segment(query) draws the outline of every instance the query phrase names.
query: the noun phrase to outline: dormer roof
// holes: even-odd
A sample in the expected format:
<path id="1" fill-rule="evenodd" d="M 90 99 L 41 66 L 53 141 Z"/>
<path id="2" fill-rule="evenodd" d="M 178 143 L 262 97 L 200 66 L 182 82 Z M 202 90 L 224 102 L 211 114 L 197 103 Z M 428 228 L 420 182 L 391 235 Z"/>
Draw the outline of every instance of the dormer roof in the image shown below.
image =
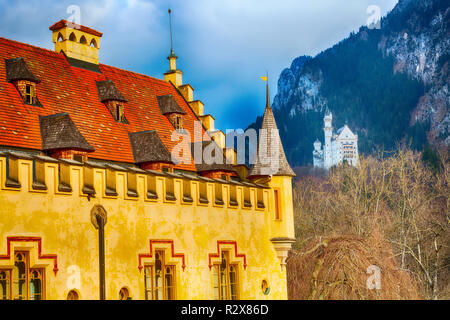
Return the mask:
<path id="1" fill-rule="evenodd" d="M 76 149 L 80 150 L 93 151 L 95 150 L 86 140 L 80 132 L 70 117 L 68 113 L 61 113 L 53 115 L 39 117 L 42 145 L 42 150 L 69 149 Z"/>
<path id="2" fill-rule="evenodd" d="M 6 76 L 7 82 L 11 82 L 19 80 L 28 80 L 34 82 L 39 83 L 40 81 L 30 70 L 22 57 L 18 57 L 20 58 L 6 59 L 5 58 Z"/>
<path id="3" fill-rule="evenodd" d="M 98 93 L 99 98 L 101 102 L 112 100 L 118 101 L 127 102 L 127 101 L 122 95 L 116 87 L 113 81 L 111 80 L 108 80 L 104 81 L 98 81 L 96 82 Z"/>
<path id="4" fill-rule="evenodd" d="M 147 131 L 132 133 L 129 134 L 135 163 L 158 162 L 163 162 L 172 163 L 171 155 L 167 148 L 161 140 L 156 130 L 151 130 Z"/>
<path id="5" fill-rule="evenodd" d="M 162 95 L 164 96 L 159 96 L 157 97 L 159 106 L 161 111 L 161 114 L 165 115 L 171 113 L 186 114 L 186 112 L 178 105 L 173 96 L 174 95 Z"/>
<path id="6" fill-rule="evenodd" d="M 219 154 L 217 157 L 221 159 L 221 163 L 216 163 L 208 164 L 202 156 L 202 163 L 196 165 L 197 172 L 214 171 L 236 172 L 232 164 L 227 164 L 227 160 L 225 155 L 222 150 L 215 141 L 205 141 L 201 142 L 191 143 L 191 154 L 195 155 L 196 145 L 201 144 L 202 155 L 204 153 L 204 149 L 208 147 L 213 148 L 211 153 L 213 158 L 217 158 L 215 152 L 218 152 Z M 210 144 L 215 144 L 213 145 Z"/>

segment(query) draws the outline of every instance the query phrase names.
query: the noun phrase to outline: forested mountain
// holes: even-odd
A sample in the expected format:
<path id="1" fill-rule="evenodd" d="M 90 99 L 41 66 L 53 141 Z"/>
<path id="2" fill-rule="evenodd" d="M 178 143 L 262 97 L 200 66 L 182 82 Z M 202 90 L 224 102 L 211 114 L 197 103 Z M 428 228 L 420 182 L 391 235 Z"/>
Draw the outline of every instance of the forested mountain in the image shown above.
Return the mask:
<path id="1" fill-rule="evenodd" d="M 301 56 L 293 61 L 290 67 L 282 71 L 278 83 L 278 92 L 273 101 L 274 112 L 288 159 L 292 166 L 312 164 L 313 141 L 317 138 L 323 141 L 323 116 L 327 106 L 333 113 L 333 126 L 337 129 L 346 123 L 359 137 L 359 153 L 371 153 L 379 147 L 385 150 L 392 150 L 399 141 L 410 142 L 415 149 L 421 149 L 428 144 L 435 146 L 448 146 L 450 142 L 450 100 L 448 90 L 449 78 L 449 6 L 447 0 L 400 0 L 394 9 L 381 20 L 381 29 L 361 27 L 357 33 L 353 33 L 337 44 L 314 57 Z M 250 127 L 257 128 L 261 119 L 257 119 Z"/>

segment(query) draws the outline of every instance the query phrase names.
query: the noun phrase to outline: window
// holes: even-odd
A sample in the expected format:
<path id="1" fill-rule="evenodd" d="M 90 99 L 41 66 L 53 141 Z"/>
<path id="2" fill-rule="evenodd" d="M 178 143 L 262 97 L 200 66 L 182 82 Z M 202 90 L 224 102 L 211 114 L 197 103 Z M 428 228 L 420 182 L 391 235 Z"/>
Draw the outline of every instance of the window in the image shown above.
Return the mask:
<path id="1" fill-rule="evenodd" d="M 87 44 L 87 41 L 84 35 L 80 38 L 80 43 L 83 44 Z"/>
<path id="2" fill-rule="evenodd" d="M 129 298 L 129 290 L 126 288 L 124 287 L 120 289 L 119 294 L 119 299 L 122 300 L 128 300 Z"/>
<path id="3" fill-rule="evenodd" d="M 175 266 L 171 265 L 166 265 L 164 251 L 155 251 L 155 263 L 150 266 L 145 266 L 144 270 L 146 299 L 149 300 L 171 300 L 175 299 Z"/>
<path id="4" fill-rule="evenodd" d="M 96 48 L 97 48 L 97 44 L 95 40 L 96 39 L 92 39 L 90 43 L 90 46 Z"/>
<path id="5" fill-rule="evenodd" d="M 82 155 L 76 154 L 73 155 L 73 160 L 74 160 L 81 163 L 85 162 L 82 160 L 84 160 Z"/>
<path id="6" fill-rule="evenodd" d="M 175 129 L 178 130 L 182 130 L 183 128 L 183 120 L 181 116 L 176 116 L 175 121 Z"/>
<path id="7" fill-rule="evenodd" d="M 67 296 L 67 300 L 79 300 L 79 296 L 77 292 L 75 290 L 71 290 L 71 292 L 70 290 Z"/>
<path id="8" fill-rule="evenodd" d="M 279 198 L 279 192 L 278 190 L 274 190 L 274 202 L 275 218 L 276 220 L 280 220 L 281 219 L 280 215 Z"/>
<path id="9" fill-rule="evenodd" d="M 0 270 L 0 300 L 6 300 L 10 299 L 19 300 L 40 300 L 44 299 L 44 279 L 45 273 L 44 269 L 36 268 L 29 268 L 29 257 L 28 252 L 17 251 L 14 256 L 14 269 L 4 269 Z"/>
<path id="10" fill-rule="evenodd" d="M 237 273 L 238 267 L 236 264 L 229 264 L 229 253 L 226 251 L 222 251 L 222 260 L 220 264 L 213 265 L 213 277 L 214 299 L 217 300 L 238 300 L 238 277 Z"/>
<path id="11" fill-rule="evenodd" d="M 9 300 L 11 295 L 11 271 L 9 270 L 0 270 L 0 300 Z"/>
<path id="12" fill-rule="evenodd" d="M 72 32 L 69 37 L 69 40 L 72 41 L 77 41 L 75 34 Z"/>
<path id="13" fill-rule="evenodd" d="M 36 100 L 35 88 L 34 86 L 30 84 L 26 84 L 25 93 L 25 103 L 30 104 L 35 104 Z"/>
<path id="14" fill-rule="evenodd" d="M 125 122 L 124 109 L 122 104 L 117 104 L 116 107 L 116 120 L 120 122 Z"/>

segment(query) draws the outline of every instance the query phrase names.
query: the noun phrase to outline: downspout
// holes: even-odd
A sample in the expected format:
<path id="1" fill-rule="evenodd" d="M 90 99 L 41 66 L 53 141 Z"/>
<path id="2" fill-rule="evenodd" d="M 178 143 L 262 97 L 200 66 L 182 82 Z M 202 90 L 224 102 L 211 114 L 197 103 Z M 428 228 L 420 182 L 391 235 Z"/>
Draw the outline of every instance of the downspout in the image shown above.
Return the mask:
<path id="1" fill-rule="evenodd" d="M 105 247 L 104 230 L 105 222 L 102 216 L 98 214 L 96 216 L 96 220 L 98 225 L 99 251 L 99 271 L 100 293 L 100 300 L 105 300 Z"/>

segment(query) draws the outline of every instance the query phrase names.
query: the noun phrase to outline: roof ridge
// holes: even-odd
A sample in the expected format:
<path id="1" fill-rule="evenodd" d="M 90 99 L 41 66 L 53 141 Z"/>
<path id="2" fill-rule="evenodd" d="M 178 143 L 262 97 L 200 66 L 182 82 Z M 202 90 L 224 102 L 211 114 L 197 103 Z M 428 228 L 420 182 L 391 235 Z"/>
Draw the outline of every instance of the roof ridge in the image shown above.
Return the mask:
<path id="1" fill-rule="evenodd" d="M 167 82 L 162 79 L 161 79 L 148 75 L 134 71 L 121 68 L 114 66 L 101 63 L 99 63 L 99 66 L 105 67 L 117 70 L 123 72 L 128 73 L 150 79 L 151 80 L 169 85 Z M 60 53 L 57 52 L 53 50 L 22 42 L 3 37 L 0 36 L 0 40 L 4 40 L 5 42 L 9 42 L 17 45 L 21 45 L 27 47 L 31 49 L 32 48 L 39 49 L 45 52 L 55 56 L 60 56 Z"/>
<path id="2" fill-rule="evenodd" d="M 45 48 L 44 48 L 34 45 L 29 44 L 15 40 L 10 39 L 3 37 L 0 36 L 0 40 L 4 40 L 7 42 L 11 42 L 15 44 L 22 45 L 28 47 L 34 48 L 36 49 L 40 49 L 48 53 L 50 53 L 54 55 L 59 55 L 57 56 L 61 55 L 57 52 L 56 51 Z"/>
<path id="3" fill-rule="evenodd" d="M 151 76 L 141 73 L 134 71 L 128 70 L 114 66 L 108 65 L 101 63 L 99 63 L 99 66 L 115 69 L 121 72 L 130 73 L 134 75 L 149 79 L 158 82 L 163 83 L 168 86 L 169 84 L 169 83 L 162 79 L 161 79 Z"/>

